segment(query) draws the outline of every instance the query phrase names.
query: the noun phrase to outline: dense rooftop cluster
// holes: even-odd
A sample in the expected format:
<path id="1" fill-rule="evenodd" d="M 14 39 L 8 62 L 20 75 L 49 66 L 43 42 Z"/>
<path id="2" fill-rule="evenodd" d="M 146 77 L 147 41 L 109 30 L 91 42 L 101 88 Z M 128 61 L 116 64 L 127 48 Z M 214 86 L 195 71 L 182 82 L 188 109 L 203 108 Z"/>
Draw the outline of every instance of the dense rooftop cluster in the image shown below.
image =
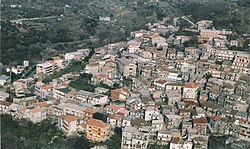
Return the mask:
<path id="1" fill-rule="evenodd" d="M 11 81 L 9 76 L 1 75 L 0 82 L 4 89 L 8 89 L 10 93 L 0 92 L 0 103 L 1 113 L 9 114 L 16 118 L 25 118 L 35 123 L 39 122 L 45 119 L 50 119 L 57 122 L 58 128 L 63 131 L 66 136 L 70 136 L 84 133 L 89 140 L 95 142 L 104 142 L 112 136 L 116 127 L 122 129 L 121 149 L 128 149 L 147 148 L 149 144 L 169 145 L 170 149 L 203 149 L 208 148 L 208 139 L 210 134 L 218 133 L 247 141 L 250 141 L 249 92 L 249 53 L 244 51 L 232 50 L 242 46 L 247 37 L 243 36 L 231 39 L 234 33 L 230 31 L 213 29 L 213 21 L 203 20 L 198 22 L 189 28 L 185 28 L 182 35 L 178 26 L 171 24 L 169 18 L 165 18 L 162 22 L 148 24 L 148 30 L 133 31 L 127 41 L 109 44 L 103 47 L 92 49 L 84 49 L 54 57 L 49 60 L 36 65 L 36 73 L 31 77 Z M 56 75 L 71 65 L 76 60 L 84 69 L 77 70 L 57 76 Z M 23 73 L 25 67 L 29 67 L 28 61 L 25 61 L 23 66 L 13 67 L 7 70 L 17 74 Z M 53 76 L 50 81 L 43 81 L 49 76 Z M 231 138 L 230 144 L 235 141 Z"/>

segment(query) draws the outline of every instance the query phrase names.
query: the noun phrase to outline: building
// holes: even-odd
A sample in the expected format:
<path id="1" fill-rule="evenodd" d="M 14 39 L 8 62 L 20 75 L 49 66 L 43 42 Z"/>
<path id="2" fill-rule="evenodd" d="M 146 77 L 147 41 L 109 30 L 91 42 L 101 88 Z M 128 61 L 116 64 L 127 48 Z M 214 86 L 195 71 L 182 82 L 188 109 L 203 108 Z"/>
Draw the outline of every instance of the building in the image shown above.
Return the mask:
<path id="1" fill-rule="evenodd" d="M 108 97 L 108 96 L 101 94 L 93 94 L 93 96 L 92 94 L 88 100 L 88 103 L 91 103 L 93 105 L 102 105 L 107 104 L 109 100 Z"/>
<path id="2" fill-rule="evenodd" d="M 126 89 L 121 88 L 119 89 L 111 90 L 111 98 L 112 100 L 125 101 L 129 98 L 130 94 L 130 92 Z"/>
<path id="3" fill-rule="evenodd" d="M 8 107 L 10 107 L 12 103 L 11 102 L 3 101 L 0 100 L 0 114 L 9 114 L 10 110 L 10 108 Z"/>
<path id="4" fill-rule="evenodd" d="M 24 106 L 32 106 L 36 101 L 37 103 L 36 95 L 32 94 L 24 94 L 26 95 L 17 96 L 13 98 L 13 103 L 14 103 Z"/>
<path id="5" fill-rule="evenodd" d="M 108 124 L 96 119 L 91 119 L 87 122 L 86 127 L 87 125 L 86 129 L 86 133 L 87 139 L 92 141 L 95 142 L 102 142 L 106 141 L 109 137 L 111 132 L 110 129 L 109 124 Z"/>
<path id="6" fill-rule="evenodd" d="M 58 124 L 63 132 L 68 136 L 73 135 L 75 135 L 77 133 L 78 123 L 79 117 L 75 116 L 67 116 L 63 115 L 59 117 L 59 121 Z"/>
<path id="7" fill-rule="evenodd" d="M 183 98 L 192 99 L 196 99 L 198 91 L 199 88 L 197 84 L 192 82 L 186 82 L 183 88 Z"/>
<path id="8" fill-rule="evenodd" d="M 220 30 L 213 30 L 207 29 L 203 29 L 201 30 L 200 31 L 200 36 L 202 37 L 206 37 L 210 40 L 207 41 L 212 41 L 213 38 L 217 38 L 219 36 L 220 32 Z"/>
<path id="9" fill-rule="evenodd" d="M 39 64 L 36 66 L 36 74 L 49 75 L 51 75 L 55 73 L 58 69 L 58 67 L 56 63 L 52 61 L 46 61 L 46 62 Z"/>
<path id="10" fill-rule="evenodd" d="M 231 68 L 234 69 L 241 70 L 243 73 L 248 74 L 249 70 L 249 58 L 250 58 L 248 53 L 243 53 L 244 52 L 240 53 L 237 53 L 234 60 L 232 65 Z"/>
<path id="11" fill-rule="evenodd" d="M 122 134 L 121 149 L 147 149 L 147 147 L 149 142 L 150 130 L 149 132 L 141 131 L 138 129 L 134 127 L 131 127 L 127 126 L 123 129 Z"/>
<path id="12" fill-rule="evenodd" d="M 208 125 L 208 122 L 206 118 L 202 117 L 201 118 L 197 118 L 193 119 L 193 124 L 194 128 L 198 131 L 198 134 L 206 134 Z"/>
<path id="13" fill-rule="evenodd" d="M 137 66 L 134 64 L 129 60 L 123 57 L 124 58 L 118 58 L 117 60 L 117 64 L 118 72 L 122 74 L 124 77 L 135 76 L 136 76 Z"/>
<path id="14" fill-rule="evenodd" d="M 65 60 L 70 61 L 75 60 L 80 61 L 83 57 L 85 55 L 81 52 L 69 52 L 71 53 L 66 53 L 65 56 Z"/>
<path id="15" fill-rule="evenodd" d="M 0 92 L 0 100 L 5 101 L 9 96 L 9 94 L 5 92 L 1 91 Z"/>
<path id="16" fill-rule="evenodd" d="M 52 92 L 52 97 L 55 99 L 63 99 L 68 97 L 69 95 L 68 94 L 71 90 L 67 87 L 65 88 L 57 88 L 59 89 L 54 88 Z"/>
<path id="17" fill-rule="evenodd" d="M 26 109 L 25 107 L 25 110 L 23 114 L 23 118 L 27 119 L 33 122 L 33 123 L 37 123 L 42 121 L 46 119 L 47 118 L 46 115 L 46 111 L 44 110 L 38 109 L 40 108 Z"/>

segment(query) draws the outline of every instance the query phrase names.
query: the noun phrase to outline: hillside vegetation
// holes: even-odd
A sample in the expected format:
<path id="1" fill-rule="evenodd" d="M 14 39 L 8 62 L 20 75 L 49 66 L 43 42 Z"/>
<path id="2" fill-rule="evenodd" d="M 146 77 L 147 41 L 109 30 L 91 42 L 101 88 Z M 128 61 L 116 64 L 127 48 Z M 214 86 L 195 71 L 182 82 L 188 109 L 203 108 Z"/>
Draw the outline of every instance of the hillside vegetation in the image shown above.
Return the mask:
<path id="1" fill-rule="evenodd" d="M 240 0 L 237 2 L 232 2 L 228 0 L 213 0 L 209 1 L 199 0 L 159 0 L 158 2 L 155 0 L 76 0 L 72 1 L 64 0 L 2 0 L 1 9 L 1 62 L 6 65 L 19 63 L 23 60 L 28 59 L 34 64 L 39 60 L 48 58 L 52 55 L 57 55 L 57 54 L 75 50 L 76 48 L 97 47 L 109 43 L 125 40 L 129 35 L 131 31 L 147 27 L 144 25 L 149 22 L 155 22 L 160 20 L 166 16 L 172 17 L 186 15 L 191 15 L 193 20 L 209 19 L 214 20 L 215 27 L 232 29 L 236 31 L 240 34 L 247 32 L 249 21 L 249 0 Z M 11 21 L 23 18 L 37 18 L 33 20 L 24 21 L 20 24 L 11 23 Z M 98 17 L 110 17 L 112 21 L 100 21 Z M 45 17 L 52 17 L 50 18 L 43 18 Z"/>

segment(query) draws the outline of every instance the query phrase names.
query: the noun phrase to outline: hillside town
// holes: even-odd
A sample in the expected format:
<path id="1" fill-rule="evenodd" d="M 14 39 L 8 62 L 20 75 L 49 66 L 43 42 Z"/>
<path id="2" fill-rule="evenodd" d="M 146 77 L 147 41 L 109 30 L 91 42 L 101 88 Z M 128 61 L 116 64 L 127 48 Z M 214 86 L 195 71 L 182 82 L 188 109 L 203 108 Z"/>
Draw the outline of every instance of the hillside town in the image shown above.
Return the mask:
<path id="1" fill-rule="evenodd" d="M 66 137 L 75 137 L 83 135 L 91 142 L 105 142 L 115 133 L 115 129 L 121 129 L 121 149 L 146 149 L 150 144 L 165 145 L 170 149 L 207 149 L 210 134 L 231 136 L 225 142 L 240 149 L 243 142 L 250 142 L 250 119 L 249 114 L 250 110 L 249 65 L 250 60 L 248 50 L 242 48 L 245 41 L 249 39 L 248 35 L 242 36 L 236 36 L 234 32 L 223 29 L 217 29 L 213 27 L 213 20 L 204 20 L 194 23 L 190 21 L 185 17 L 179 17 L 172 20 L 167 17 L 160 22 L 147 24 L 147 30 L 143 29 L 131 32 L 131 36 L 127 40 L 97 48 L 79 49 L 73 52 L 61 54 L 42 61 L 35 66 L 35 72 L 28 75 L 23 75 L 27 69 L 31 68 L 28 59 L 21 65 L 5 68 L 9 75 L 4 74 L 0 76 L 0 109 L 1 114 L 7 114 L 16 119 L 23 118 L 35 123 L 48 119 L 57 126 L 58 131 L 62 131 Z M 178 20 L 183 20 L 190 23 L 190 27 L 180 28 Z M 19 79 L 12 79 L 13 74 L 23 76 Z"/>

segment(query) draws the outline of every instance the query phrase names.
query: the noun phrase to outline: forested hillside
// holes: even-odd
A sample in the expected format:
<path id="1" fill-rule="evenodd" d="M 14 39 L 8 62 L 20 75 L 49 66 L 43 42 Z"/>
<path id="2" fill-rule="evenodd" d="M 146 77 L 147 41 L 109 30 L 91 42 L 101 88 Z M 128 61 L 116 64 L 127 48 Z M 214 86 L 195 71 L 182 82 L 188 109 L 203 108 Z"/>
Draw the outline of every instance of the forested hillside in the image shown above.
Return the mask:
<path id="1" fill-rule="evenodd" d="M 56 54 L 68 51 L 72 51 L 76 48 L 85 47 L 97 47 L 109 43 L 124 40 L 129 36 L 130 32 L 141 28 L 145 28 L 145 24 L 149 22 L 156 22 L 166 16 L 175 17 L 173 16 L 192 15 L 193 20 L 207 19 L 211 19 L 215 21 L 215 26 L 219 28 L 230 28 L 241 34 L 247 32 L 249 20 L 249 0 L 241 0 L 234 2 L 227 0 L 214 0 L 210 1 L 198 0 L 159 0 L 157 3 L 157 0 L 76 0 L 72 1 L 64 0 L 2 0 L 1 9 L 1 61 L 4 65 L 20 63 L 23 59 L 29 59 L 32 63 Z M 20 24 L 10 23 L 23 18 L 35 18 L 37 19 L 24 21 Z M 100 21 L 98 17 L 110 17 L 111 21 Z"/>

